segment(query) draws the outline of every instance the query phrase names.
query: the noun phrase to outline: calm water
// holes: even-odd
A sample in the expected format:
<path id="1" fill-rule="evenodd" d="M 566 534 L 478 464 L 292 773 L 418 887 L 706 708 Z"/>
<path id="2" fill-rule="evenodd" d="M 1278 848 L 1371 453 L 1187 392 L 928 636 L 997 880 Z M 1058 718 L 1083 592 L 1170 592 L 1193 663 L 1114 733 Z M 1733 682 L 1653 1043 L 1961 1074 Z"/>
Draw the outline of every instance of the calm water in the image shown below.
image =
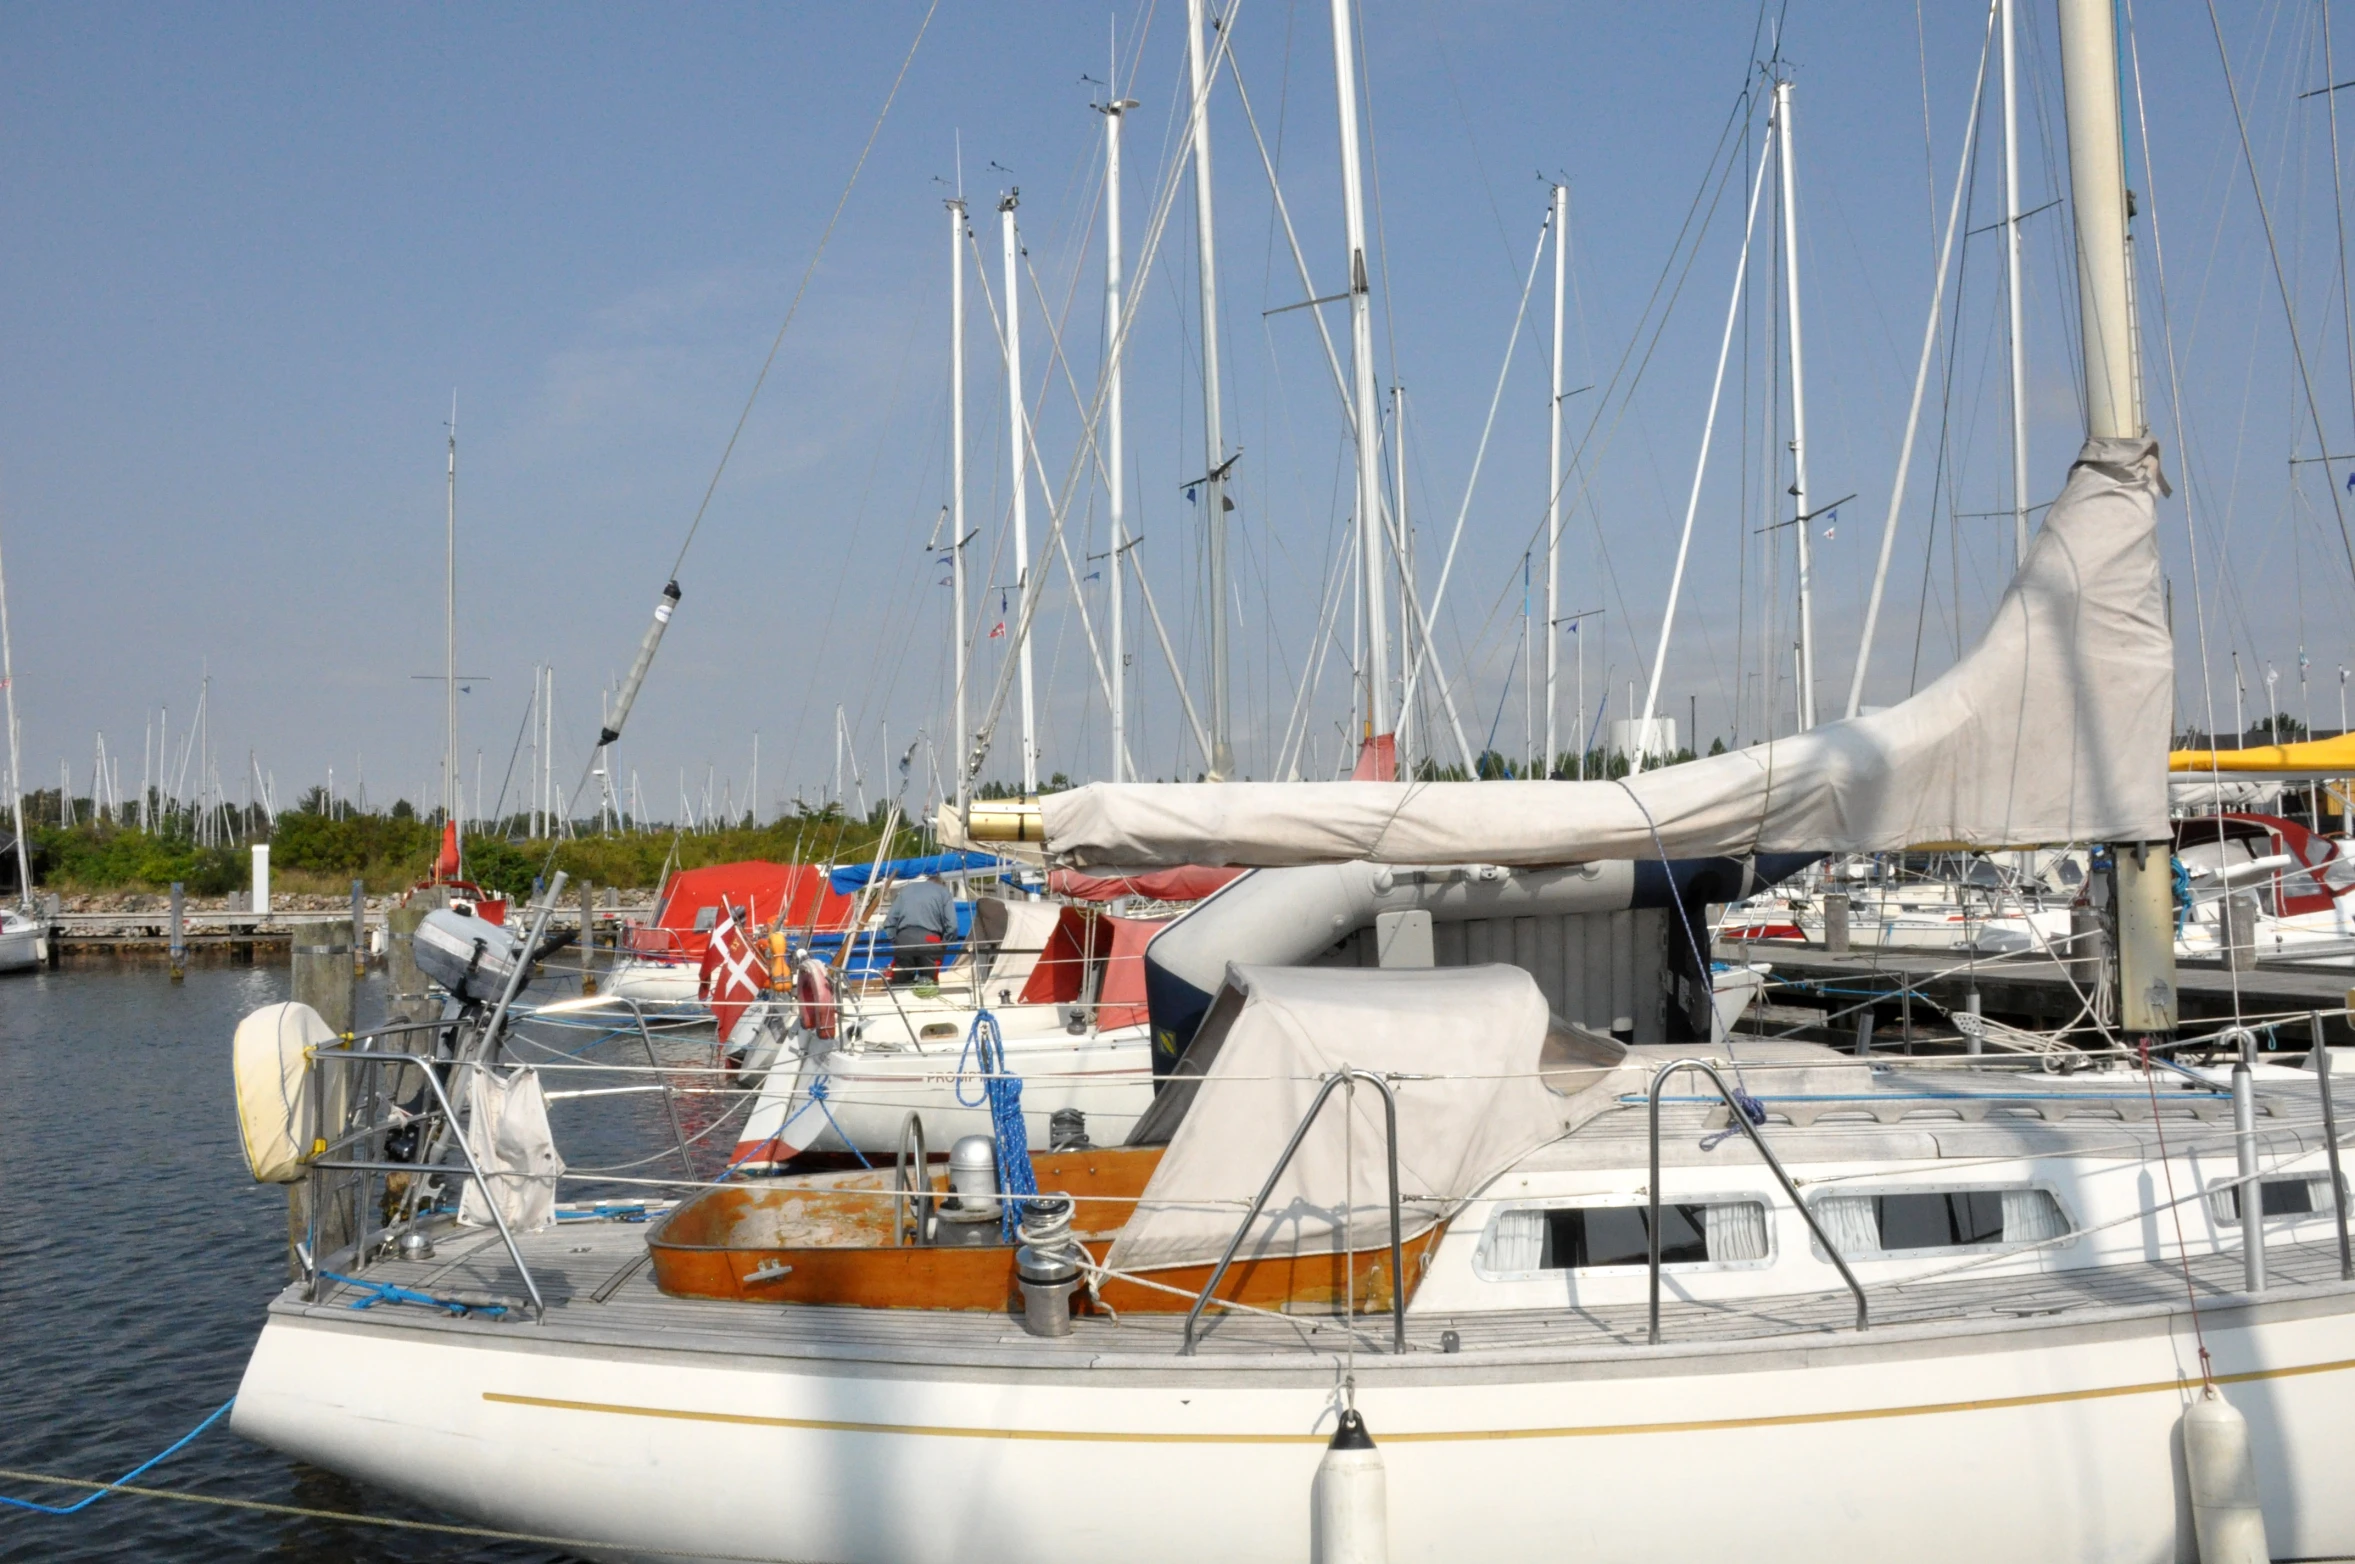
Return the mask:
<path id="1" fill-rule="evenodd" d="M 269 1300 L 286 1278 L 285 1194 L 250 1182 L 237 1141 L 228 1044 L 239 1016 L 288 992 L 284 969 L 203 969 L 175 987 L 161 971 L 62 972 L 0 979 L 0 1409 L 0 1467 L 113 1480 L 184 1433 L 234 1393 Z M 114 1495 L 71 1518 L 0 1509 L 0 1561 L 100 1559 L 367 1561 L 559 1561 L 557 1552 Z M 220 1424 L 141 1483 L 347 1512 L 447 1519 L 243 1441 Z M 579 1161 L 649 1125 L 605 1124 L 577 1143 L 558 1122 L 565 1152 Z M 3 1482 L 0 1491 L 52 1504 L 80 1494 Z M 378 1012 L 373 991 L 362 997 L 362 1022 Z"/>

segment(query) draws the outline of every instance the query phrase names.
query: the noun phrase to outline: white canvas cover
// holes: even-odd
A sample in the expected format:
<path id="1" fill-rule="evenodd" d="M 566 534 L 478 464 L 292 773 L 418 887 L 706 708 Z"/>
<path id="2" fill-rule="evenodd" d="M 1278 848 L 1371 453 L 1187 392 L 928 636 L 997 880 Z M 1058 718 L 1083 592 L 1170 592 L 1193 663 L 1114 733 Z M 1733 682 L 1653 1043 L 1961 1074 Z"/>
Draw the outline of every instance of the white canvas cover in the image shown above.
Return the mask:
<path id="1" fill-rule="evenodd" d="M 1008 1002 L 1018 1002 L 1063 914 L 1062 904 L 1011 899 L 1007 900 L 1008 924 L 988 969 L 985 984 L 986 997 L 993 1001 L 1001 989 L 1013 996 Z M 970 941 L 949 971 L 971 970 L 973 953 Z"/>
<path id="2" fill-rule="evenodd" d="M 1385 1075 L 1398 1071 L 1399 1167 L 1405 1237 L 1429 1229 L 1514 1159 L 1563 1132 L 1570 1100 L 1537 1076 L 1550 1021 L 1545 1000 L 1529 973 L 1508 965 L 1409 971 L 1258 967 L 1230 967 L 1228 982 L 1244 999 L 1131 1218 L 1114 1241 L 1108 1264 L 1133 1270 L 1216 1261 L 1329 1073 L 1347 1064 Z M 1278 1183 L 1238 1259 L 1277 1253 L 1328 1253 L 1340 1248 L 1345 1209 L 1353 1249 L 1386 1246 L 1388 1218 L 1385 1115 L 1379 1092 L 1361 1083 L 1348 1103 L 1336 1091 Z"/>
<path id="3" fill-rule="evenodd" d="M 289 1183 L 301 1177 L 316 1134 L 314 1105 L 309 1085 L 310 1049 L 335 1044 L 336 1035 L 315 1008 L 299 1002 L 281 1002 L 259 1007 L 240 1021 L 233 1038 L 233 1078 L 242 1144 L 252 1177 L 264 1183 Z"/>
<path id="4" fill-rule="evenodd" d="M 554 1144 L 543 1087 L 537 1070 L 522 1067 L 506 1074 L 485 1068 L 471 1072 L 465 1097 L 467 1147 L 499 1201 L 499 1211 L 510 1231 L 533 1231 L 553 1224 L 556 1180 L 566 1167 Z M 492 1225 L 491 1207 L 480 1182 L 468 1178 L 461 1197 L 458 1220 L 469 1225 Z"/>
<path id="5" fill-rule="evenodd" d="M 1894 707 L 1746 749 L 1609 782 L 1552 782 L 1095 785 L 1044 797 L 1041 807 L 1049 853 L 1069 866 L 1136 869 L 1187 863 L 1274 866 L 1364 860 L 1408 864 L 1479 862 L 1535 867 L 1599 860 L 1794 851 L 1875 852 L 1939 843 L 1975 846 L 2165 839 L 2173 661 L 2155 533 L 2155 500 L 2165 490 L 2155 442 L 2145 439 L 2088 440 L 1980 643 L 1931 685 Z"/>

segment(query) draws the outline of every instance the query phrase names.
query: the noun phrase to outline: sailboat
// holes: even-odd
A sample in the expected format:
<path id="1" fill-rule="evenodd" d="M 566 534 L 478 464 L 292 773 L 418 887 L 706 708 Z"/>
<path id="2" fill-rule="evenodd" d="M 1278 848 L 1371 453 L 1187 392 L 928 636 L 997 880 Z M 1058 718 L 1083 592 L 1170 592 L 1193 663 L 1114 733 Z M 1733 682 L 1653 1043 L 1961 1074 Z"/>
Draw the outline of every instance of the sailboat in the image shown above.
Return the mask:
<path id="1" fill-rule="evenodd" d="M 11 635 L 8 617 L 4 566 L 0 566 L 0 712 L 6 720 L 8 744 L 8 785 L 13 835 L 12 845 L 19 906 L 0 909 L 0 974 L 37 969 L 40 958 L 41 925 L 34 915 L 28 844 L 24 820 L 19 765 L 20 736 L 16 714 Z"/>
<path id="2" fill-rule="evenodd" d="M 2135 386 L 2111 3 L 2060 4 L 2088 390 L 2088 438 L 1979 645 L 1911 700 L 1760 747 L 1606 783 L 1095 785 L 1028 805 L 1014 828 L 1065 865 L 1230 863 L 1401 883 L 1453 864 L 1579 877 L 1583 866 L 1770 851 L 1874 853 L 1932 842 L 2109 841 L 2119 931 L 2118 1045 L 2065 1076 L 1978 1058 L 1858 1062 L 1809 1044 L 1631 1043 L 1556 1015 L 1517 967 L 1225 968 L 1169 1052 L 1150 1106 L 1121 1146 L 1016 1155 L 1007 1129 L 986 1163 L 813 1175 L 703 1189 L 659 1223 L 373 1230 L 271 1303 L 233 1414 L 239 1432 L 304 1460 L 500 1528 L 574 1538 L 593 1556 L 1008 1561 L 1677 1557 L 1720 1551 L 1830 1561 L 2342 1556 L 2355 1551 L 2355 1496 L 2339 1470 L 2355 1425 L 2355 1287 L 2325 1049 L 2300 1070 L 2256 1063 L 2252 1033 L 2229 1074 L 2168 1063 L 2174 1020 L 2165 769 L 2171 663 L 2155 541 L 2161 469 Z M 302 1177 L 367 1181 L 376 1163 L 314 1156 Z M 368 1051 L 319 1043 L 295 1064 L 346 1069 Z"/>

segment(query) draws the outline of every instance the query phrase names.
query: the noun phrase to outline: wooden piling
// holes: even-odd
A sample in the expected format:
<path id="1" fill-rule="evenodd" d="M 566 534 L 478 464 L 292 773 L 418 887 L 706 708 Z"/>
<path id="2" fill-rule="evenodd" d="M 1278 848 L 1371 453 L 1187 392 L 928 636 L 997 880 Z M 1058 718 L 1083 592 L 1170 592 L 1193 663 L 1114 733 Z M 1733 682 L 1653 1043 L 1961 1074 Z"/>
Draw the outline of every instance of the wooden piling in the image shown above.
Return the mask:
<path id="1" fill-rule="evenodd" d="M 597 993 L 597 983 L 594 968 L 595 942 L 595 911 L 592 882 L 585 878 L 579 883 L 580 943 L 582 970 L 580 992 L 586 997 Z"/>
<path id="2" fill-rule="evenodd" d="M 170 888 L 169 933 L 169 963 L 171 980 L 176 983 L 184 980 L 186 953 L 184 887 L 183 882 L 172 882 Z"/>
<path id="3" fill-rule="evenodd" d="M 365 976 L 368 958 L 366 919 L 366 898 L 364 880 L 355 877 L 351 883 L 351 949 L 354 978 Z"/>

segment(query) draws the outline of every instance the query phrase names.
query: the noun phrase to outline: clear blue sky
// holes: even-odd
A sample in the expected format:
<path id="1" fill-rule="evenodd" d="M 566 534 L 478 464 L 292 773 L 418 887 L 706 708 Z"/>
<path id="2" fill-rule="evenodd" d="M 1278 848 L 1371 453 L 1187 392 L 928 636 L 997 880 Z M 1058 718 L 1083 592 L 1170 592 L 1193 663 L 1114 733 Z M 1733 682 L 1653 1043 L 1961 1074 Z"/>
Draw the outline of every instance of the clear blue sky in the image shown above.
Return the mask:
<path id="1" fill-rule="evenodd" d="M 622 671 L 792 293 L 923 13 L 902 3 L 820 8 L 429 7 L 12 8 L 0 16 L 7 160 L 0 167 L 0 489 L 29 787 L 87 777 L 100 730 L 135 789 L 144 726 L 169 705 L 175 745 L 209 668 L 214 748 L 234 795 L 251 749 L 285 801 L 324 777 L 423 798 L 439 785 L 440 622 L 444 421 L 459 394 L 462 648 L 465 774 L 496 796 L 539 661 L 556 666 L 562 780 L 577 777 L 601 688 Z M 686 600 L 619 755 L 657 817 L 676 812 L 681 774 L 744 798 L 757 730 L 763 812 L 831 786 L 838 702 L 876 788 L 884 740 L 946 739 L 947 594 L 924 550 L 946 496 L 946 184 L 962 168 L 994 294 L 997 196 L 1009 183 L 1082 395 L 1092 392 L 1101 339 L 1096 89 L 1117 23 L 1130 115 L 1126 231 L 1133 265 L 1167 176 L 1182 76 L 1182 5 L 997 7 L 942 0 L 681 573 Z M 1711 161 L 1764 48 L 1754 5 L 1472 7 L 1372 0 L 1363 23 L 1379 203 L 1377 356 L 1409 389 L 1409 491 L 1427 596 L 1461 499 L 1552 173 L 1572 186 L 1571 306 L 1564 354 L 1577 473 L 1563 551 L 1564 610 L 1589 608 L 1588 703 L 1650 656 L 1739 237 L 1743 179 Z M 2180 496 L 2166 514 L 2185 704 L 2202 703 L 2187 529 L 2197 520 L 2215 698 L 2228 725 L 2234 648 L 2258 708 L 2268 660 L 2293 711 L 2302 638 L 2317 721 L 2334 726 L 2355 594 L 2323 468 L 2290 469 L 2316 440 L 2203 8 L 2149 8 L 2139 35 L 2154 173 L 2131 123 L 2152 401 Z M 1799 94 L 1800 251 L 1815 499 L 1858 493 L 1818 545 L 1822 705 L 1843 699 L 1931 282 L 1932 233 L 1953 181 L 1984 11 L 1795 1 L 1781 45 Z M 1286 733 L 1349 496 L 1342 422 L 1308 314 L 1262 315 L 1301 296 L 1232 82 L 1214 108 L 1230 444 L 1239 444 L 1237 684 L 1244 768 L 1265 776 Z M 1978 233 L 1933 388 L 1872 688 L 1885 701 L 1945 665 L 2003 581 L 2009 476 L 1999 236 Z M 1789 560 L 1767 564 L 1771 225 L 1764 224 L 1663 706 L 1708 737 L 1788 719 Z M 2327 142 L 2316 7 L 2225 7 L 2232 57 L 2332 454 L 2355 451 Z M 1472 742 L 1523 743 L 1519 562 L 1542 519 L 1545 283 L 1538 287 L 1437 634 Z M 1131 517 L 1158 606 L 1202 696 L 1201 535 L 1178 485 L 1201 468 L 1190 196 L 1180 187 L 1130 347 Z M 1246 0 L 1233 47 L 1320 292 L 1340 285 L 1340 230 L 1328 8 Z M 2027 219 L 2033 498 L 2056 491 L 2077 436 L 2065 208 Z M 977 282 L 973 288 L 970 506 L 976 579 L 1008 580 L 1003 375 Z M 1067 590 L 1039 628 L 1045 770 L 1103 773 L 1105 721 Z M 2023 203 L 2059 194 L 2057 43 L 2045 0 L 2025 0 Z M 1198 770 L 1157 642 L 1131 594 L 1136 760 L 1147 777 Z M 1026 362 L 1048 477 L 1063 485 L 1080 427 L 1035 294 L 1025 300 Z M 1335 763 L 1348 690 L 1332 655 L 1303 709 L 1314 768 Z M 1075 554 L 1104 549 L 1103 501 L 1083 485 L 1068 524 Z M 1974 184 L 1971 227 L 2001 212 L 1994 140 Z M 2163 380 L 2169 341 L 2185 391 L 2191 483 Z M 2168 253 L 2166 320 L 2148 252 L 2154 208 Z M 977 709 L 1007 641 L 982 640 Z M 1676 244 L 1697 195 L 1708 219 L 1697 246 Z M 1012 774 L 1010 714 L 987 774 Z"/>

